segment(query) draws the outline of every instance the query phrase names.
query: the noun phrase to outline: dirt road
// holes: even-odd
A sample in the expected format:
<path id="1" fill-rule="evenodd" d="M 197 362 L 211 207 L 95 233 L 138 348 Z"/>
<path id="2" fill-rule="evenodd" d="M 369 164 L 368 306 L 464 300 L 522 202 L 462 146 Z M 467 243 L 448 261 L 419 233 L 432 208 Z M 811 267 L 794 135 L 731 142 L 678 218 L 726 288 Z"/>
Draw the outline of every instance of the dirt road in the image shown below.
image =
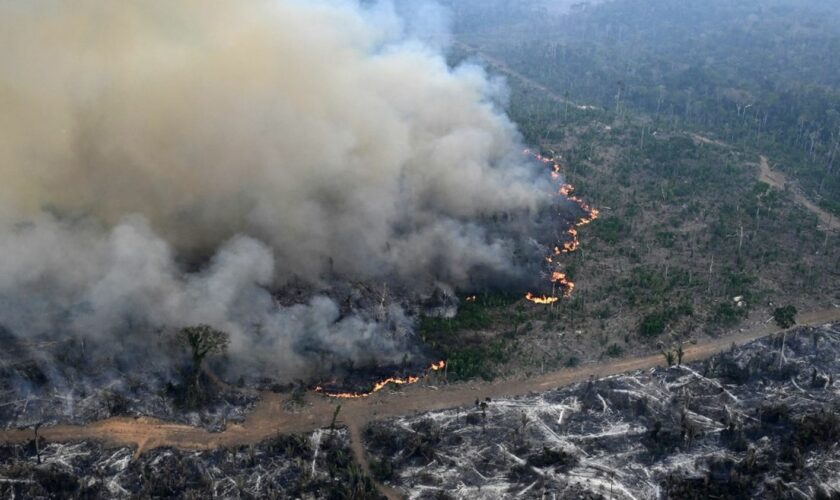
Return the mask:
<path id="1" fill-rule="evenodd" d="M 339 401 L 314 394 L 307 395 L 308 406 L 299 412 L 290 412 L 284 409 L 286 397 L 269 392 L 263 393 L 254 411 L 240 424 L 230 424 L 224 432 L 214 433 L 187 425 L 168 423 L 148 418 L 112 418 L 82 426 L 62 425 L 41 429 L 39 434 L 49 441 L 97 440 L 109 444 L 136 447 L 138 454 L 149 449 L 166 446 L 189 450 L 200 450 L 257 443 L 279 433 L 307 432 L 330 425 L 335 404 L 343 404 L 338 421 L 349 426 L 357 440 L 359 431 L 367 422 L 390 417 L 470 405 L 478 398 L 496 398 L 523 395 L 533 391 L 544 391 L 588 379 L 659 366 L 663 362 L 660 354 L 626 359 L 602 364 L 593 364 L 547 374 L 524 380 L 504 380 L 491 382 L 451 384 L 435 388 L 416 385 L 394 393 L 383 391 L 365 399 Z M 734 343 L 739 344 L 779 331 L 772 323 L 760 323 L 742 332 L 685 348 L 687 362 L 706 358 L 724 350 Z M 799 324 L 816 325 L 840 320 L 840 308 L 801 314 Z M 0 431 L 0 442 L 22 442 L 32 438 L 33 430 Z"/>
<path id="2" fill-rule="evenodd" d="M 352 449 L 358 464 L 368 473 L 369 469 L 361 438 L 361 430 L 369 422 L 390 417 L 472 405 L 476 399 L 510 397 L 545 391 L 595 377 L 601 377 L 663 365 L 660 353 L 642 357 L 625 359 L 603 364 L 593 364 L 522 380 L 506 380 L 490 382 L 453 384 L 436 387 L 416 385 L 394 393 L 382 391 L 366 399 L 337 400 L 311 393 L 307 397 L 308 406 L 296 413 L 285 410 L 286 397 L 269 392 L 260 393 L 260 402 L 242 424 L 229 424 L 224 432 L 214 433 L 186 425 L 169 423 L 149 418 L 112 418 L 84 426 L 62 425 L 41 429 L 39 434 L 48 441 L 59 442 L 94 440 L 110 445 L 136 447 L 135 456 L 158 447 L 173 447 L 186 450 L 200 450 L 255 444 L 278 434 L 307 432 L 330 425 L 336 404 L 342 405 L 338 421 L 349 428 Z M 771 322 L 760 322 L 741 332 L 685 348 L 684 362 L 700 360 L 726 350 L 733 344 L 742 344 L 781 331 Z M 801 325 L 817 325 L 840 320 L 840 308 L 801 314 L 798 319 Z M 26 442 L 34 436 L 32 429 L 0 431 L 0 442 Z M 402 498 L 400 493 L 384 485 L 376 485 L 389 500 Z"/>
<path id="3" fill-rule="evenodd" d="M 773 169 L 770 164 L 768 157 L 760 154 L 759 171 L 759 180 L 766 183 L 776 189 L 784 191 L 785 189 L 789 188 L 795 202 L 814 214 L 818 217 L 819 225 L 821 228 L 829 231 L 836 231 L 840 230 L 840 221 L 836 216 L 825 210 L 809 199 L 797 184 L 789 182 L 784 173 Z M 712 139 L 692 132 L 691 137 L 697 142 L 725 147 L 732 147 L 721 141 Z"/>
<path id="4" fill-rule="evenodd" d="M 767 157 L 762 155 L 760 158 L 760 180 L 779 190 L 784 190 L 787 186 L 791 187 L 791 191 L 795 201 L 802 206 L 816 215 L 822 228 L 833 231 L 840 229 L 840 221 L 833 215 L 820 207 L 806 197 L 798 187 L 788 183 L 787 179 L 783 173 L 772 169 Z"/>

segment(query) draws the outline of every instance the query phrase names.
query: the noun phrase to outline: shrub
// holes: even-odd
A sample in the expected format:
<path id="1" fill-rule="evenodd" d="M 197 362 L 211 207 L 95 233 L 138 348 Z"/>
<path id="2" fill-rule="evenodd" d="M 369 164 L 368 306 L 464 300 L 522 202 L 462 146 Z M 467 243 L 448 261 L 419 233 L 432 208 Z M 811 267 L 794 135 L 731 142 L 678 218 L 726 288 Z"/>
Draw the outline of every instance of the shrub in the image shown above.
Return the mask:
<path id="1" fill-rule="evenodd" d="M 746 309 L 736 307 L 732 302 L 727 301 L 718 304 L 714 309 L 711 320 L 713 323 L 724 326 L 735 326 L 742 318 L 746 316 Z"/>
<path id="2" fill-rule="evenodd" d="M 776 308 L 774 311 L 773 316 L 776 323 L 780 328 L 787 329 L 797 324 L 795 318 L 798 312 L 794 306 L 788 304 L 788 306 Z"/>
<path id="3" fill-rule="evenodd" d="M 649 337 L 657 336 L 663 333 L 667 325 L 668 319 L 665 314 L 666 313 L 660 311 L 648 314 L 642 320 L 639 327 L 639 331 L 642 336 Z"/>

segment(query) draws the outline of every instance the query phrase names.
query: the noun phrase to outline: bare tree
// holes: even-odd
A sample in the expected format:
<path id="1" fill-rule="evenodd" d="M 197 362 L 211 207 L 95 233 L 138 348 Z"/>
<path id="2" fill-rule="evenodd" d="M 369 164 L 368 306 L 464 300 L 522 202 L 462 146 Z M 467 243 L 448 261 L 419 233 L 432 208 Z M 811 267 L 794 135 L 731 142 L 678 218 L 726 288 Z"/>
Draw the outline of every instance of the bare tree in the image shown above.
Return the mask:
<path id="1" fill-rule="evenodd" d="M 615 98 L 616 102 L 616 116 L 618 119 L 621 109 L 621 103 L 622 95 L 625 89 L 625 82 L 622 80 L 617 81 L 618 91 Z"/>
<path id="2" fill-rule="evenodd" d="M 39 422 L 35 424 L 34 429 L 35 440 L 34 441 L 37 460 L 37 464 L 41 465 L 41 456 L 39 430 L 42 423 Z"/>
<path id="3" fill-rule="evenodd" d="M 568 122 L 568 110 L 569 104 L 570 94 L 568 90 L 567 89 L 564 93 L 564 122 Z"/>
<path id="4" fill-rule="evenodd" d="M 674 365 L 675 357 L 675 353 L 671 350 L 663 350 L 662 353 L 666 361 L 668 367 L 672 367 Z"/>
<path id="5" fill-rule="evenodd" d="M 330 435 L 331 437 L 336 427 L 338 416 L 341 410 L 341 404 L 338 404 L 333 414 L 332 419 L 330 425 Z"/>

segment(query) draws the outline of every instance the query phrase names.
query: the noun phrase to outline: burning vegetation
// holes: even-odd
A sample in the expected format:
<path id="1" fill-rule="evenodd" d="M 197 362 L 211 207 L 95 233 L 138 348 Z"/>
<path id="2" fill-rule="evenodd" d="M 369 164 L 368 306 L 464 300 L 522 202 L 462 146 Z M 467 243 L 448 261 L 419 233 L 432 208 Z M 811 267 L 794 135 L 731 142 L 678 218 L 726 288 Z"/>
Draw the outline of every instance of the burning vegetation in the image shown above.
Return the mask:
<path id="1" fill-rule="evenodd" d="M 552 305 L 560 300 L 559 294 L 566 298 L 571 297 L 576 284 L 569 279 L 563 269 L 560 259 L 563 255 L 575 252 L 580 248 L 580 242 L 578 228 L 589 224 L 599 218 L 599 211 L 591 207 L 581 199 L 573 194 L 575 189 L 573 185 L 564 183 L 561 176 L 562 166 L 555 158 L 544 156 L 526 149 L 525 154 L 550 167 L 550 175 L 553 182 L 558 183 L 557 195 L 574 203 L 583 214 L 561 231 L 561 238 L 553 248 L 552 253 L 545 258 L 548 278 L 552 286 L 551 295 L 539 295 L 529 291 L 524 298 L 534 304 L 547 305 Z"/>
<path id="2" fill-rule="evenodd" d="M 21 48 L 0 64 L 0 88 L 16 102 L 0 118 L 0 170 L 7 181 L 0 186 L 0 328 L 23 346 L 75 344 L 74 350 L 27 349 L 34 369 L 3 366 L 5 396 L 27 413 L 54 390 L 75 404 L 105 386 L 127 399 L 137 391 L 122 384 L 128 372 L 157 395 L 172 387 L 194 402 L 206 401 L 203 365 L 225 382 L 250 387 L 299 385 L 305 387 L 361 366 L 396 366 L 405 355 L 417 369 L 395 376 L 378 373 L 366 389 L 416 382 L 436 357 L 421 356 L 413 349 L 423 301 L 441 290 L 476 290 L 522 284 L 532 275 L 529 237 L 553 199 L 549 184 L 521 154 L 522 136 L 503 110 L 504 93 L 480 66 L 467 62 L 452 66 L 437 48 L 417 39 L 396 10 L 369 2 L 283 1 L 254 4 L 223 0 L 213 9 L 192 0 L 174 6 L 160 1 L 112 3 L 82 0 L 77 4 L 0 5 L 0 44 Z M 205 350 L 195 335 L 183 337 L 193 356 L 172 347 L 179 333 L 196 326 L 224 333 L 224 348 Z M 454 306 L 443 301 L 438 314 L 450 315 Z M 87 370 L 62 369 L 71 363 L 85 363 Z M 76 419 L 74 405 L 68 404 L 64 416 Z M 43 79 L 43 67 L 51 67 L 55 78 Z"/>
<path id="3" fill-rule="evenodd" d="M 368 397 L 378 392 L 392 384 L 397 386 L 417 383 L 430 373 L 437 371 L 444 370 L 446 366 L 446 361 L 442 360 L 431 364 L 423 375 L 406 375 L 402 377 L 396 376 L 390 376 L 374 382 L 369 390 L 365 391 L 344 391 L 334 386 L 331 388 L 327 386 L 321 385 L 315 387 L 313 391 L 327 396 L 340 399 L 359 399 Z"/>

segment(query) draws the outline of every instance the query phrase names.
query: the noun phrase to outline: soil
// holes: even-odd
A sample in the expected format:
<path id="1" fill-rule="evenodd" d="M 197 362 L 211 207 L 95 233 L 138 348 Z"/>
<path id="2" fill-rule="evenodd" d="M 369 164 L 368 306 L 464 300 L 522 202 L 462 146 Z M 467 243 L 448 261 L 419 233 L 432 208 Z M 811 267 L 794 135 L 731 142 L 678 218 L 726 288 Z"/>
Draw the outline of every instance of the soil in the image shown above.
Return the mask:
<path id="1" fill-rule="evenodd" d="M 284 409 L 288 396 L 263 391 L 255 409 L 242 424 L 230 424 L 223 432 L 215 433 L 181 424 L 173 424 L 149 418 L 112 418 L 83 426 L 61 425 L 40 429 L 38 434 L 48 441 L 67 441 L 94 440 L 116 445 L 136 447 L 136 453 L 159 447 L 174 447 L 186 450 L 202 450 L 240 445 L 255 444 L 279 433 L 302 433 L 329 426 L 337 403 L 342 405 L 337 422 L 352 429 L 361 429 L 367 422 L 396 416 L 470 405 L 477 399 L 508 397 L 543 391 L 588 379 L 659 366 L 664 362 L 660 353 L 646 356 L 619 360 L 608 363 L 597 363 L 545 374 L 523 380 L 501 380 L 490 382 L 464 383 L 440 386 L 417 385 L 389 393 L 382 391 L 364 399 L 338 400 L 314 394 L 307 395 L 307 411 L 290 413 Z M 685 362 L 704 359 L 727 349 L 733 344 L 742 344 L 782 330 L 772 324 L 762 323 L 730 336 L 725 336 L 685 348 Z M 800 314 L 800 325 L 818 325 L 840 320 L 840 308 Z M 33 438 L 33 429 L 0 431 L 0 442 L 23 442 Z"/>
<path id="2" fill-rule="evenodd" d="M 437 387 L 429 384 L 434 380 L 389 393 L 382 391 L 364 399 L 338 400 L 310 393 L 306 398 L 307 409 L 293 413 L 287 411 L 290 396 L 267 392 L 260 393 L 260 402 L 242 424 L 229 424 L 223 432 L 216 433 L 186 425 L 169 423 L 150 418 L 112 418 L 87 425 L 60 425 L 37 430 L 38 435 L 50 442 L 98 441 L 110 446 L 130 446 L 135 448 L 135 458 L 146 451 L 162 447 L 172 447 L 184 450 L 207 450 L 257 444 L 279 434 L 310 432 L 331 425 L 336 405 L 341 404 L 337 422 L 350 430 L 352 454 L 364 471 L 369 474 L 369 466 L 359 431 L 369 422 L 392 417 L 472 405 L 477 399 L 509 397 L 544 391 L 581 381 L 655 367 L 663 364 L 661 353 L 624 359 L 609 363 L 596 363 L 530 378 L 479 383 L 461 383 Z M 684 361 L 689 362 L 704 359 L 738 345 L 781 331 L 773 323 L 758 323 L 731 336 L 726 336 L 686 347 Z M 802 314 L 798 319 L 802 325 L 818 325 L 840 320 L 840 308 Z M 35 431 L 28 429 L 0 431 L 0 443 L 20 443 L 32 440 Z M 397 499 L 402 496 L 395 490 L 383 484 L 376 484 L 379 491 L 389 499 Z"/>
<path id="3" fill-rule="evenodd" d="M 783 191 L 790 187 L 792 192 L 792 196 L 796 202 L 817 216 L 820 224 L 824 228 L 830 231 L 837 231 L 840 227 L 840 222 L 837 218 L 808 199 L 800 189 L 789 182 L 783 173 L 772 169 L 767 157 L 762 155 L 760 158 L 760 180 L 768 184 L 773 187 Z"/>

